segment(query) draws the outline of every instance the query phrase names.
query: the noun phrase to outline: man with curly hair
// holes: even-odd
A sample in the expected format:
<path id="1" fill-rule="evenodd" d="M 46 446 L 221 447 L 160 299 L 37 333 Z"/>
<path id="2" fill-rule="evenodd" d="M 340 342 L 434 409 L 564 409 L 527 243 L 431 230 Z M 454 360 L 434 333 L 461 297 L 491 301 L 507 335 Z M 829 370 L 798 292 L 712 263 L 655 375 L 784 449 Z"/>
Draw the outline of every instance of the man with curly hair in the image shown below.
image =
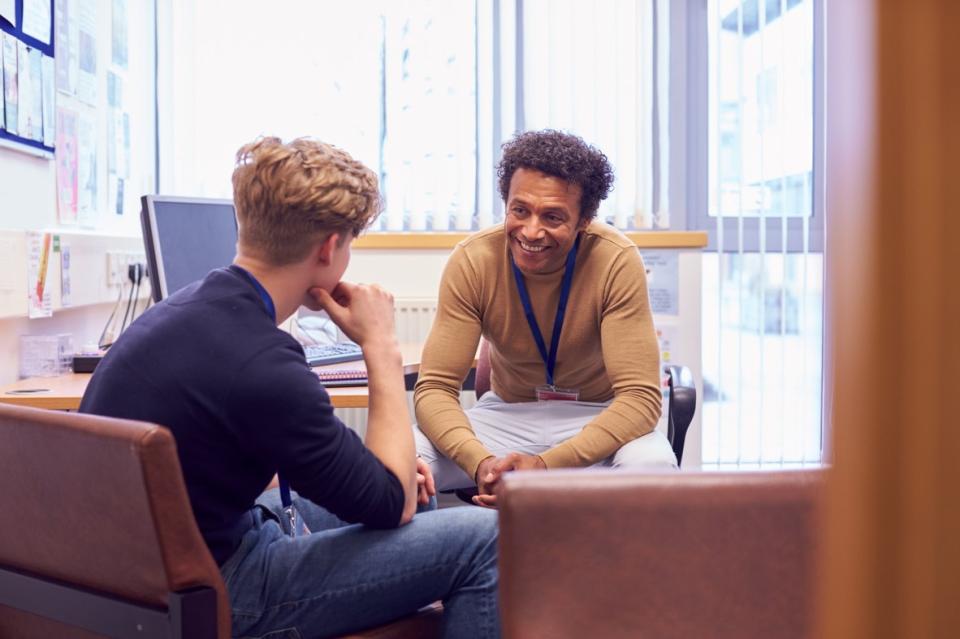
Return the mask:
<path id="1" fill-rule="evenodd" d="M 477 487 L 474 503 L 495 507 L 497 483 L 505 472 L 517 469 L 540 469 L 605 465 L 675 469 L 677 461 L 666 438 L 655 429 L 661 410 L 659 350 L 649 305 L 644 266 L 636 246 L 619 231 L 593 218 L 613 185 L 613 171 L 604 154 L 574 135 L 548 130 L 522 133 L 505 144 L 498 169 L 499 189 L 506 206 L 505 224 L 479 232 L 460 243 L 452 253 L 442 277 L 437 318 L 426 343 L 415 394 L 418 452 L 430 465 L 439 490 Z M 459 403 L 460 387 L 469 370 L 481 336 L 489 343 L 492 390 L 464 412 Z"/>
<path id="2" fill-rule="evenodd" d="M 80 411 L 162 424 L 172 430 L 195 518 L 225 581 L 232 610 L 232 636 L 338 636 L 405 616 L 441 598 L 444 603 L 444 637 L 498 637 L 495 513 L 436 511 L 430 470 L 416 458 L 395 331 L 393 297 L 380 288 L 340 281 L 350 259 L 350 243 L 379 213 L 381 204 L 376 175 L 342 150 L 315 140 L 263 138 L 239 149 L 233 179 L 239 238 L 234 263 L 177 292 L 143 314 L 117 341 L 94 374 L 81 403 Z M 327 393 L 307 364 L 300 344 L 276 326 L 303 305 L 327 312 L 342 331 L 362 347 L 369 380 L 369 418 L 364 442 L 337 419 Z M 278 472 L 281 487 L 261 494 Z M 435 509 L 414 515 L 418 501 Z"/>

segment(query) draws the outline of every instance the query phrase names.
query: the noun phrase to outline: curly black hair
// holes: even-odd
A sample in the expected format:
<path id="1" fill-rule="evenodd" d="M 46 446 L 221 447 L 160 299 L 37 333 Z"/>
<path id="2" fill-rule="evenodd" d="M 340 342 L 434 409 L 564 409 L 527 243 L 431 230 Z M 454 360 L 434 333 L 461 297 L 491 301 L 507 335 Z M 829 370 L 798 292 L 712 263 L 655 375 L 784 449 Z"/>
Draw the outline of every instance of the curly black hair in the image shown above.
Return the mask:
<path id="1" fill-rule="evenodd" d="M 606 156 L 598 149 L 589 145 L 576 135 L 548 129 L 518 133 L 514 138 L 503 144 L 501 161 L 497 166 L 500 194 L 506 203 L 513 174 L 519 168 L 533 169 L 581 186 L 582 190 L 580 212 L 581 220 L 591 220 L 596 216 L 600 201 L 606 198 L 613 186 L 614 172 Z"/>

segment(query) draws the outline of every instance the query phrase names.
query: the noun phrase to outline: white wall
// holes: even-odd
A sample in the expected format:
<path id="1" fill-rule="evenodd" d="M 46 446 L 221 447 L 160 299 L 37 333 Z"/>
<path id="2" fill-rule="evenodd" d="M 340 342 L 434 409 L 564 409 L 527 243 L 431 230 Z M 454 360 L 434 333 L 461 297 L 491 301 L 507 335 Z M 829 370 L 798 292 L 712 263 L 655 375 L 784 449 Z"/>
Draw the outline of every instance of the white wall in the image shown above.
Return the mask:
<path id="1" fill-rule="evenodd" d="M 153 63 L 153 0 L 128 2 L 128 67 L 125 71 L 111 65 L 112 3 L 101 0 L 96 3 L 98 52 L 97 57 L 98 106 L 84 105 L 74 97 L 56 93 L 57 106 L 85 113 L 96 121 L 98 190 L 97 211 L 89 228 L 60 224 L 58 217 L 56 194 L 56 173 L 54 161 L 0 146 L 0 383 L 7 383 L 17 378 L 20 335 L 72 332 L 77 346 L 97 339 L 120 289 L 106 285 L 106 250 L 142 251 L 138 215 L 140 194 L 154 191 L 154 178 Z M 25 231 L 41 231 L 57 233 L 71 245 L 73 302 L 77 308 L 57 310 L 52 318 L 27 319 L 27 293 Z M 125 194 L 125 210 L 122 216 L 107 211 L 107 70 L 117 73 L 123 80 L 124 106 L 131 115 L 131 174 Z M 59 260 L 53 260 L 50 273 L 55 310 L 60 307 Z"/>

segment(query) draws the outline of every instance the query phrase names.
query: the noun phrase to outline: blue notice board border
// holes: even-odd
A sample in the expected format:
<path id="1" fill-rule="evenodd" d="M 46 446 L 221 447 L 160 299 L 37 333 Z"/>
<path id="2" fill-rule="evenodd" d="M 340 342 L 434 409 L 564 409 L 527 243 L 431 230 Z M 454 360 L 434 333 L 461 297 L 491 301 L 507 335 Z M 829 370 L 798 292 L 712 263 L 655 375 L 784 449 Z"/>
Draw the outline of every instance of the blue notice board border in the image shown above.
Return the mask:
<path id="1" fill-rule="evenodd" d="M 39 50 L 49 57 L 54 58 L 54 50 L 55 34 L 54 29 L 55 11 L 54 0 L 50 0 L 50 45 L 46 44 L 30 36 L 23 33 L 21 28 L 16 27 L 5 19 L 0 17 L 0 30 L 14 36 L 28 46 Z M 54 147 L 45 145 L 41 142 L 9 133 L 5 128 L 0 127 L 0 140 L 5 140 L 34 149 L 54 153 Z M 15 0 L 16 12 L 16 24 L 22 26 L 23 22 L 24 0 Z M 2 99 L 2 86 L 0 86 L 0 99 Z"/>

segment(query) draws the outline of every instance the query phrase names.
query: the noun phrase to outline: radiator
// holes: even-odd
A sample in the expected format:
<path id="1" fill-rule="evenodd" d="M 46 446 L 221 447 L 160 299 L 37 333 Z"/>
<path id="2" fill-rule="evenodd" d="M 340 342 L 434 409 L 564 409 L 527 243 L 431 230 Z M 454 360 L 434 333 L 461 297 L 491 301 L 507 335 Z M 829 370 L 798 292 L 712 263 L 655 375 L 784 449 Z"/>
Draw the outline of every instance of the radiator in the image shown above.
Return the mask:
<path id="1" fill-rule="evenodd" d="M 426 298 L 422 299 L 407 298 L 395 300 L 395 322 L 398 341 L 402 343 L 425 343 L 437 311 L 437 303 L 435 299 Z M 336 414 L 344 423 L 362 437 L 365 432 L 367 416 L 367 409 L 336 409 Z M 468 408 L 475 403 L 475 396 L 473 390 L 461 394 L 461 405 Z M 415 422 L 413 403 L 413 392 L 407 392 L 408 411 L 411 422 Z"/>

